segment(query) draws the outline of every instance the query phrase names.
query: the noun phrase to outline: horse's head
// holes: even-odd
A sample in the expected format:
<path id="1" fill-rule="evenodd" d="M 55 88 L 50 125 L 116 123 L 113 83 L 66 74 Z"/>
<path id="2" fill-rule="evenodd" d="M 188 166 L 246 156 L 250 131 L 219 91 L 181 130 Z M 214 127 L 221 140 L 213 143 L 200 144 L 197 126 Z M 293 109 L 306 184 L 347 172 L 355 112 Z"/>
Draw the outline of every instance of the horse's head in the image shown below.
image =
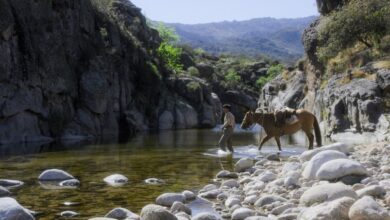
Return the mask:
<path id="1" fill-rule="evenodd" d="M 243 129 L 247 129 L 248 128 L 253 124 L 255 123 L 254 116 L 254 112 L 252 111 L 248 111 L 245 115 L 245 116 L 241 124 L 241 128 Z"/>

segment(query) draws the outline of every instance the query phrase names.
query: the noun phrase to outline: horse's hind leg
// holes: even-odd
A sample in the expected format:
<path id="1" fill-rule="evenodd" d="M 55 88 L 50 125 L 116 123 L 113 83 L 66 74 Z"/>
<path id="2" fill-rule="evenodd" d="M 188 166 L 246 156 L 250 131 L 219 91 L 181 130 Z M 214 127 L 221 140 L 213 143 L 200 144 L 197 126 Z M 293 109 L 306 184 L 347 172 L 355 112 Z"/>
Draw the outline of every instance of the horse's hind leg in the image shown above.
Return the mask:
<path id="1" fill-rule="evenodd" d="M 309 148 L 307 149 L 312 150 L 313 148 L 314 136 L 311 131 L 304 131 L 308 138 L 309 142 Z"/>
<path id="2" fill-rule="evenodd" d="M 272 138 L 271 136 L 267 135 L 268 136 L 264 137 L 259 146 L 259 149 L 260 151 L 264 143 L 268 141 L 268 140 Z"/>
<path id="3" fill-rule="evenodd" d="M 281 146 L 280 137 L 275 137 L 276 142 L 278 146 L 279 151 L 281 152 L 282 150 Z"/>

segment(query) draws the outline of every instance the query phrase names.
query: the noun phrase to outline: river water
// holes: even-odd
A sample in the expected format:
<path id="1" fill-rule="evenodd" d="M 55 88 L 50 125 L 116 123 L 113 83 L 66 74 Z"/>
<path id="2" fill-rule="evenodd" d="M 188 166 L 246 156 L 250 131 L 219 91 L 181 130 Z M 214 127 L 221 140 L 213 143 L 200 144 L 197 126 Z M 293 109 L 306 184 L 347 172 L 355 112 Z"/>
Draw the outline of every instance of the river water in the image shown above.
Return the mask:
<path id="1" fill-rule="evenodd" d="M 234 137 L 234 145 L 237 152 L 231 157 L 218 155 L 216 145 L 220 135 L 218 128 L 212 130 L 194 130 L 164 131 L 158 134 L 142 134 L 135 137 L 125 144 L 79 144 L 68 147 L 54 145 L 46 146 L 28 145 L 20 147 L 21 151 L 16 150 L 19 145 L 3 147 L 0 146 L 0 179 L 14 179 L 24 181 L 24 185 L 17 189 L 12 189 L 13 196 L 24 206 L 34 211 L 38 212 L 37 219 L 65 219 L 58 215 L 63 211 L 69 210 L 81 213 L 75 219 L 84 219 L 92 217 L 103 216 L 114 207 L 124 207 L 138 213 L 143 206 L 153 202 L 157 196 L 165 192 L 180 192 L 184 190 L 196 191 L 206 184 L 211 183 L 216 173 L 222 169 L 231 170 L 236 160 L 242 157 L 254 157 L 258 155 L 255 145 L 258 136 L 256 132 L 243 132 L 238 130 Z M 37 178 L 42 171 L 53 168 L 63 169 L 79 179 L 82 184 L 76 189 L 47 189 L 38 182 Z M 121 187 L 112 187 L 105 184 L 102 178 L 115 173 L 123 174 L 129 178 L 129 183 Z M 282 154 L 288 155 L 301 153 L 305 148 L 297 145 L 285 146 Z M 198 201 L 190 205 L 194 213 L 200 212 L 208 208 L 207 204 Z M 157 186 L 147 185 L 144 180 L 151 177 L 165 180 L 165 184 Z M 276 152 L 277 148 L 271 144 L 263 148 L 263 153 Z"/>

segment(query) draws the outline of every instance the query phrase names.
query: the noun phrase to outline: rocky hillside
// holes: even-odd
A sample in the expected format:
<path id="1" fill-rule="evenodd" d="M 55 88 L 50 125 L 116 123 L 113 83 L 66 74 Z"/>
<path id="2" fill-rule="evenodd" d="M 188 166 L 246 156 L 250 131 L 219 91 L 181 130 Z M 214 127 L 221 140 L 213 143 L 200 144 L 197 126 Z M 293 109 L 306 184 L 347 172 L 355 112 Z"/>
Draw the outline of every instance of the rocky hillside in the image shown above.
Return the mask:
<path id="1" fill-rule="evenodd" d="M 39 1 L 22 1 L 0 0 L 0 143 L 36 141 L 50 141 L 57 138 L 66 139 L 76 139 L 89 137 L 98 138 L 106 137 L 125 138 L 139 130 L 203 127 L 213 127 L 219 119 L 220 105 L 218 97 L 212 94 L 205 83 L 191 78 L 183 78 L 171 77 L 172 73 L 164 67 L 155 52 L 161 42 L 157 32 L 146 25 L 146 21 L 140 10 L 127 0 Z M 184 92 L 182 83 L 195 82 L 200 86 L 194 91 Z"/>
<path id="2" fill-rule="evenodd" d="M 181 38 L 181 42 L 190 45 L 195 48 L 201 48 L 210 53 L 217 55 L 224 53 L 226 54 L 255 56 L 264 55 L 288 62 L 293 62 L 301 57 L 304 53 L 304 49 L 301 40 L 301 36 L 304 29 L 317 17 L 311 17 L 292 19 L 284 19 L 264 18 L 254 19 L 246 21 L 223 22 L 193 25 L 179 24 L 167 24 L 174 27 Z"/>
<path id="3" fill-rule="evenodd" d="M 322 122 L 322 127 L 325 134 L 333 139 L 353 138 L 347 141 L 368 142 L 383 140 L 390 140 L 390 91 L 390 59 L 389 42 L 386 35 L 386 27 L 380 29 L 384 31 L 384 36 L 378 45 L 371 48 L 359 40 L 350 46 L 336 51 L 333 46 L 329 59 L 322 54 L 330 54 L 325 51 L 338 42 L 333 41 L 332 36 L 327 32 L 327 28 L 337 25 L 337 20 L 343 16 L 355 16 L 349 14 L 350 8 L 355 6 L 349 5 L 348 1 L 337 1 L 317 0 L 319 12 L 322 14 L 321 18 L 313 22 L 305 31 L 303 37 L 303 42 L 305 46 L 306 58 L 297 64 L 296 70 L 280 75 L 263 88 L 258 106 L 272 110 L 281 106 L 287 106 L 295 108 L 305 108 L 313 111 Z M 384 14 L 389 13 L 388 8 L 380 6 L 383 2 L 370 1 L 362 2 L 360 8 L 369 7 L 365 4 L 373 4 L 377 10 Z M 388 21 L 380 20 L 379 16 L 370 21 L 371 25 L 383 25 L 390 27 Z M 357 27 L 362 26 L 367 22 L 356 17 Z M 355 35 L 347 37 L 355 37 L 358 31 L 366 29 L 355 30 L 348 26 L 350 31 L 356 31 Z M 329 22 L 331 15 L 334 20 Z M 373 35 L 378 36 L 374 29 Z M 360 4 L 357 0 L 354 4 Z M 332 10 L 337 12 L 331 14 Z M 341 29 L 338 34 L 343 33 Z M 363 12 L 369 9 L 364 8 Z M 352 22 L 355 17 L 351 17 Z"/>

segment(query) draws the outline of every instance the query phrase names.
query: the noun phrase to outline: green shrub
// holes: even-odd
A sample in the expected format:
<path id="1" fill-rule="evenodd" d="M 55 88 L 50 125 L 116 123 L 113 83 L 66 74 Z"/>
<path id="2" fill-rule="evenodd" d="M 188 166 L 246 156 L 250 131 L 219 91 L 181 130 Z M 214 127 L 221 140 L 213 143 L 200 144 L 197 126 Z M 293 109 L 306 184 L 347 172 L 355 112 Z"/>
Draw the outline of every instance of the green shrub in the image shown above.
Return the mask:
<path id="1" fill-rule="evenodd" d="M 278 75 L 282 73 L 284 69 L 283 65 L 281 64 L 277 64 L 270 67 L 267 72 L 267 76 L 263 76 L 259 78 L 256 82 L 257 87 L 260 89 L 264 87 L 264 85 L 273 79 Z"/>
<path id="2" fill-rule="evenodd" d="M 190 76 L 197 76 L 195 77 L 199 76 L 199 70 L 195 67 L 192 66 L 188 68 L 187 71 Z"/>
<path id="3" fill-rule="evenodd" d="M 201 87 L 200 83 L 198 82 L 193 81 L 189 82 L 186 86 L 188 90 L 189 89 L 191 91 L 196 91 L 200 89 Z"/>
<path id="4" fill-rule="evenodd" d="M 241 76 L 237 74 L 237 73 L 234 69 L 230 68 L 232 69 L 229 69 L 224 77 L 227 84 L 231 86 L 235 86 L 239 84 L 241 80 Z"/>
<path id="5" fill-rule="evenodd" d="M 165 63 L 167 67 L 168 68 L 175 71 L 178 73 L 182 71 L 183 70 L 183 66 L 181 63 L 180 59 L 182 51 L 182 49 L 171 45 L 165 42 L 161 43 L 157 51 L 159 56 Z"/>
<path id="6" fill-rule="evenodd" d="M 341 51 L 354 45 L 359 42 L 369 48 L 378 47 L 382 38 L 386 35 L 390 33 L 390 0 L 352 0 L 352 1 L 339 10 L 333 12 L 324 20 L 320 26 L 319 31 L 320 46 L 318 52 L 319 57 L 322 61 L 326 61 L 335 56 Z"/>
<path id="7" fill-rule="evenodd" d="M 163 41 L 160 45 L 157 51 L 157 52 L 159 56 L 164 62 L 167 68 L 179 73 L 183 70 L 183 66 L 180 59 L 181 57 L 182 52 L 182 48 L 176 46 L 176 45 L 179 40 L 179 36 L 176 34 L 174 29 L 163 24 L 164 23 L 159 23 L 157 29 L 159 33 L 159 34 Z"/>

